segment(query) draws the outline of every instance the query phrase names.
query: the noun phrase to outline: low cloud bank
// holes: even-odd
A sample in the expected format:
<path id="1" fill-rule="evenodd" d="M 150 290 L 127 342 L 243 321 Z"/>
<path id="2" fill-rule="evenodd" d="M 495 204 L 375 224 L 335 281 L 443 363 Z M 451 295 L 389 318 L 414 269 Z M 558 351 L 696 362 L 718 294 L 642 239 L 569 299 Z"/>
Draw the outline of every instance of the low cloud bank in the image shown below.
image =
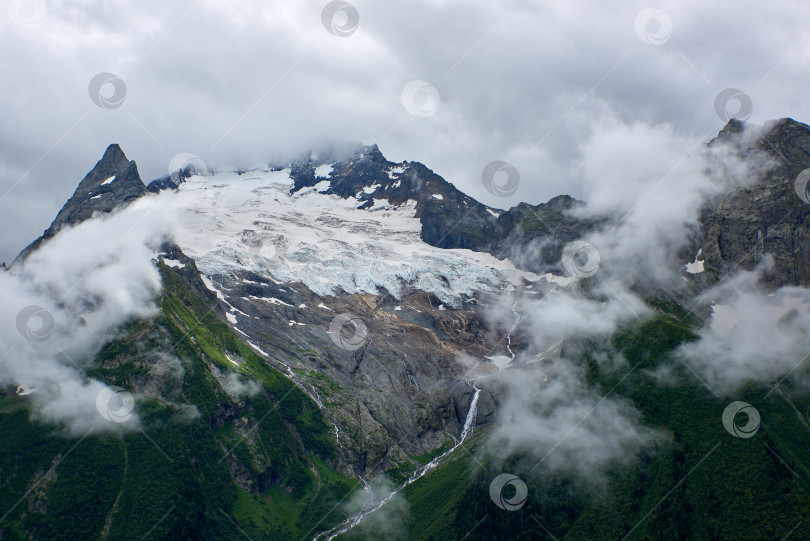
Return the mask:
<path id="1" fill-rule="evenodd" d="M 149 197 L 134 203 L 125 210 L 108 216 L 91 219 L 73 228 L 65 229 L 29 257 L 25 264 L 0 274 L 0 296 L 3 300 L 0 310 L 0 385 L 18 387 L 18 394 L 27 394 L 32 402 L 34 419 L 58 425 L 71 435 L 80 436 L 92 432 L 137 426 L 138 420 L 131 398 L 125 390 L 108 392 L 106 384 L 85 376 L 83 371 L 103 344 L 113 337 L 120 325 L 134 318 L 148 318 L 156 312 L 154 300 L 161 288 L 160 276 L 153 262 L 155 253 L 171 228 L 155 204 L 156 198 Z"/>

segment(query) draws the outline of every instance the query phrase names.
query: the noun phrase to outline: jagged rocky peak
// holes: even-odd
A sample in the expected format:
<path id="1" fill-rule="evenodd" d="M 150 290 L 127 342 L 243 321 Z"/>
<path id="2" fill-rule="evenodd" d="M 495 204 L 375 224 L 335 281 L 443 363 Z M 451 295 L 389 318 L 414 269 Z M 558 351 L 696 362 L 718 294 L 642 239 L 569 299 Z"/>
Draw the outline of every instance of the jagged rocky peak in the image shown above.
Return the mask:
<path id="1" fill-rule="evenodd" d="M 433 204 L 466 213 L 471 207 L 477 212 L 486 213 L 488 208 L 460 191 L 452 184 L 419 162 L 392 162 L 387 159 L 376 144 L 366 146 L 358 146 L 350 153 L 346 153 L 341 159 L 329 154 L 309 154 L 291 165 L 290 177 L 294 182 L 290 192 L 294 193 L 313 186 L 321 193 L 337 195 L 345 199 L 353 198 L 357 200 L 361 209 L 371 209 L 389 205 L 398 206 L 410 201 L 416 203 L 416 215 L 421 217 L 425 210 Z"/>
<path id="2" fill-rule="evenodd" d="M 726 141 L 733 138 L 744 131 L 746 125 L 745 122 L 736 118 L 731 118 L 728 122 L 718 134 L 716 138 L 711 141 L 710 145 L 716 141 Z"/>
<path id="3" fill-rule="evenodd" d="M 357 145 L 348 152 L 337 154 L 330 151 L 309 151 L 300 159 L 293 162 L 290 167 L 290 176 L 294 183 L 292 193 L 311 187 L 325 180 L 337 180 L 352 176 L 352 185 L 361 188 L 373 185 L 377 181 L 381 180 L 385 170 L 397 165 L 387 161 L 376 144 L 369 146 Z M 356 192 L 346 189 L 347 185 L 331 192 L 346 197 L 354 197 Z M 331 183 L 331 188 L 335 188 L 335 183 Z"/>
<path id="4" fill-rule="evenodd" d="M 128 159 L 118 144 L 110 144 L 106 150 L 102 158 L 82 180 L 71 197 L 61 209 L 48 229 L 36 240 L 22 251 L 14 263 L 25 261 L 28 255 L 46 240 L 53 237 L 65 226 L 74 226 L 90 218 L 98 213 L 107 213 L 126 205 L 146 193 L 146 189 L 139 175 L 136 163 Z"/>
<path id="5" fill-rule="evenodd" d="M 790 118 L 765 121 L 762 125 L 742 121 L 737 119 L 731 119 L 715 138 L 710 141 L 709 147 L 723 144 L 735 149 L 739 157 L 745 160 L 749 166 L 759 165 L 762 170 L 759 181 L 794 178 L 802 171 L 810 166 L 810 126 Z M 766 170 L 771 174 L 765 174 Z"/>
<path id="6" fill-rule="evenodd" d="M 568 211 L 574 206 L 582 203 L 566 195 L 556 197 L 544 204 L 533 206 L 525 203 L 506 211 L 485 205 L 460 191 L 452 184 L 421 163 L 405 161 L 397 163 L 387 160 L 377 145 L 357 147 L 342 159 L 331 159 L 310 152 L 291 166 L 290 176 L 293 181 L 292 194 L 313 188 L 319 192 L 356 200 L 359 209 L 374 210 L 400 206 L 409 202 L 415 203 L 415 215 L 421 222 L 421 238 L 428 244 L 442 248 L 462 248 L 489 252 L 501 258 L 515 256 L 511 248 L 518 245 L 523 246 L 539 234 L 550 234 L 542 224 L 562 225 L 558 241 L 548 245 L 554 247 L 542 261 L 529 262 L 518 257 L 520 268 L 535 270 L 543 268 L 551 261 L 558 261 L 562 243 L 576 238 L 597 225 L 598 220 L 578 220 L 569 216 Z"/>
<path id="7" fill-rule="evenodd" d="M 62 209 L 45 235 L 47 239 L 66 225 L 75 225 L 82 222 L 98 212 L 108 213 L 145 194 L 145 187 L 139 175 L 136 162 L 128 160 L 118 144 L 110 144 L 101 159 L 79 184 L 75 192 Z"/>
<path id="8" fill-rule="evenodd" d="M 777 153 L 783 160 L 801 156 L 788 156 L 785 152 L 793 154 L 797 152 L 806 154 L 810 153 L 810 126 L 787 117 L 782 119 L 769 120 L 760 125 L 732 118 L 709 144 L 711 146 L 721 143 L 729 143 L 744 149 L 760 147 L 772 153 Z"/>

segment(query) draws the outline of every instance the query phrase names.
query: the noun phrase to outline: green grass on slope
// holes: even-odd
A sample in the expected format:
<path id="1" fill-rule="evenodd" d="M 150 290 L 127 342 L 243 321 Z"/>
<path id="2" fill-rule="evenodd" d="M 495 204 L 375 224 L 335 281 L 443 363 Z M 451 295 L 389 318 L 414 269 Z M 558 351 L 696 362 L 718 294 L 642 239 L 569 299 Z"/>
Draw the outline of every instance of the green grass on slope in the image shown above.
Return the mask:
<path id="1" fill-rule="evenodd" d="M 359 484 L 354 480 L 348 481 L 315 456 L 311 455 L 311 469 L 300 472 L 307 480 L 305 492 L 301 494 L 289 493 L 280 486 L 273 486 L 261 494 L 255 495 L 239 489 L 238 500 L 234 508 L 234 516 L 249 537 L 264 539 L 269 538 L 285 539 L 305 537 L 311 539 L 317 531 L 325 530 L 345 518 L 343 502 L 347 501 L 349 493 L 359 488 Z"/>
<path id="2" fill-rule="evenodd" d="M 166 378 L 157 394 L 194 407 L 184 409 L 149 398 L 139 398 L 135 406 L 143 429 L 118 436 L 91 436 L 81 439 L 56 436 L 53 428 L 31 422 L 24 400 L 0 393 L 0 539 L 100 539 L 108 524 L 107 539 L 243 539 L 246 531 L 255 539 L 292 539 L 312 529 L 318 521 L 324 530 L 343 518 L 338 502 L 356 488 L 356 481 L 344 478 L 329 466 L 335 455 L 329 427 L 317 406 L 298 388 L 239 341 L 212 310 L 212 304 L 198 293 L 174 270 L 161 266 L 164 289 L 159 301 L 160 312 L 154 319 L 127 324 L 120 337 L 109 344 L 97 355 L 97 367 L 87 375 L 129 390 L 150 372 L 149 356 L 162 350 L 181 360 L 183 379 Z M 257 380 L 263 387 L 260 393 L 237 404 L 224 393 L 211 372 L 210 363 L 224 373 L 237 370 L 243 379 Z M 230 469 L 268 488 L 255 496 L 233 483 Z M 245 417 L 249 424 L 248 438 L 238 435 L 234 422 Z M 243 360 L 237 369 L 224 354 Z"/>

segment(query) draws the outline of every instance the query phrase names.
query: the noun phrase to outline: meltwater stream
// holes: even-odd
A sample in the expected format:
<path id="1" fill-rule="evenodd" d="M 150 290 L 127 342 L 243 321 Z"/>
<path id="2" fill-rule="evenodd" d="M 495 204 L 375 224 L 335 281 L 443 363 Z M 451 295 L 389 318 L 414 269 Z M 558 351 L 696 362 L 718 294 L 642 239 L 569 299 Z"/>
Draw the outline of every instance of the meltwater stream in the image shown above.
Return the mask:
<path id="1" fill-rule="evenodd" d="M 515 309 L 517 308 L 518 300 L 517 294 L 515 294 L 515 299 L 511 309 L 513 314 L 515 318 L 514 324 L 512 328 L 507 335 L 506 340 L 507 342 L 506 347 L 509 352 L 511 356 L 511 361 L 515 361 L 515 354 L 511 348 L 511 336 L 519 324 L 521 319 L 519 312 Z"/>
<path id="2" fill-rule="evenodd" d="M 446 456 L 453 452 L 472 434 L 477 413 L 477 407 L 480 391 L 476 385 L 475 380 L 471 380 L 470 383 L 475 391 L 468 411 L 460 438 L 452 448 L 432 460 L 427 464 L 416 470 L 412 476 L 382 499 L 375 502 L 372 494 L 371 500 L 372 505 L 351 516 L 330 530 L 316 536 L 313 541 L 323 538 L 330 541 L 337 536 L 350 530 L 359 524 L 366 518 L 390 502 L 396 494 L 437 467 Z"/>

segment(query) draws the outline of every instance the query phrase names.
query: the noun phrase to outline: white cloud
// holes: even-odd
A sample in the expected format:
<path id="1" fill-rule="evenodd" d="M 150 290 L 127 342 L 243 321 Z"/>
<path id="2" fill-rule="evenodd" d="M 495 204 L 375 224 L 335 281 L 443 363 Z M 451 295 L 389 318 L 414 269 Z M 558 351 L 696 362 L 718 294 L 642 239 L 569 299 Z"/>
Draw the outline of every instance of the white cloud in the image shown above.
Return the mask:
<path id="1" fill-rule="evenodd" d="M 408 502 L 401 493 L 396 493 L 383 506 L 367 516 L 356 528 L 359 535 L 365 539 L 387 539 L 394 540 L 407 539 L 408 530 L 407 526 L 410 518 Z M 367 491 L 356 491 L 343 507 L 346 515 L 353 515 L 365 509 L 372 508 L 380 502 L 382 498 L 388 497 L 396 487 L 386 477 L 381 475 L 371 480 L 369 486 L 375 498 L 370 499 Z"/>
<path id="2" fill-rule="evenodd" d="M 603 397 L 585 384 L 585 376 L 582 368 L 565 359 L 544 363 L 542 370 L 531 372 L 532 377 L 520 370 L 508 370 L 497 374 L 495 382 L 509 387 L 509 397 L 499 410 L 499 421 L 493 429 L 485 447 L 487 455 L 499 461 L 521 451 L 534 459 L 524 467 L 536 473 L 548 473 L 573 475 L 579 480 L 596 487 L 605 481 L 604 474 L 607 467 L 631 464 L 640 452 L 665 441 L 670 436 L 658 429 L 645 426 L 640 422 L 640 414 L 629 401 L 615 396 Z"/>
<path id="3" fill-rule="evenodd" d="M 91 430 L 104 430 L 117 428 L 99 414 L 96 399 L 104 384 L 86 377 L 83 372 L 101 346 L 113 337 L 120 325 L 131 319 L 150 317 L 156 310 L 154 300 L 161 287 L 159 273 L 152 262 L 153 254 L 170 228 L 160 212 L 155 212 L 154 198 L 147 198 L 135 203 L 124 212 L 87 221 L 76 227 L 64 230 L 31 255 L 24 265 L 9 272 L 0 272 L 0 295 L 5 298 L 0 308 L 0 342 L 4 347 L 0 357 L 0 384 L 36 389 L 29 395 L 36 418 L 61 425 L 74 435 L 82 435 Z M 138 424 L 136 412 L 122 426 Z M 35 305 L 43 310 L 26 309 Z"/>
<path id="4" fill-rule="evenodd" d="M 806 370 L 810 348 L 810 291 L 804 288 L 784 287 L 770 293 L 762 291 L 757 282 L 758 272 L 741 272 L 722 283 L 712 295 L 714 310 L 708 323 L 699 333 L 699 339 L 680 348 L 678 352 L 691 367 L 698 372 L 711 390 L 717 394 L 731 395 L 749 382 L 774 383 L 791 374 L 806 383 Z"/>
<path id="5" fill-rule="evenodd" d="M 252 380 L 242 380 L 236 372 L 231 372 L 222 378 L 222 383 L 223 389 L 227 392 L 229 396 L 239 397 L 242 396 L 253 397 L 260 392 L 261 388 L 260 384 Z"/>

